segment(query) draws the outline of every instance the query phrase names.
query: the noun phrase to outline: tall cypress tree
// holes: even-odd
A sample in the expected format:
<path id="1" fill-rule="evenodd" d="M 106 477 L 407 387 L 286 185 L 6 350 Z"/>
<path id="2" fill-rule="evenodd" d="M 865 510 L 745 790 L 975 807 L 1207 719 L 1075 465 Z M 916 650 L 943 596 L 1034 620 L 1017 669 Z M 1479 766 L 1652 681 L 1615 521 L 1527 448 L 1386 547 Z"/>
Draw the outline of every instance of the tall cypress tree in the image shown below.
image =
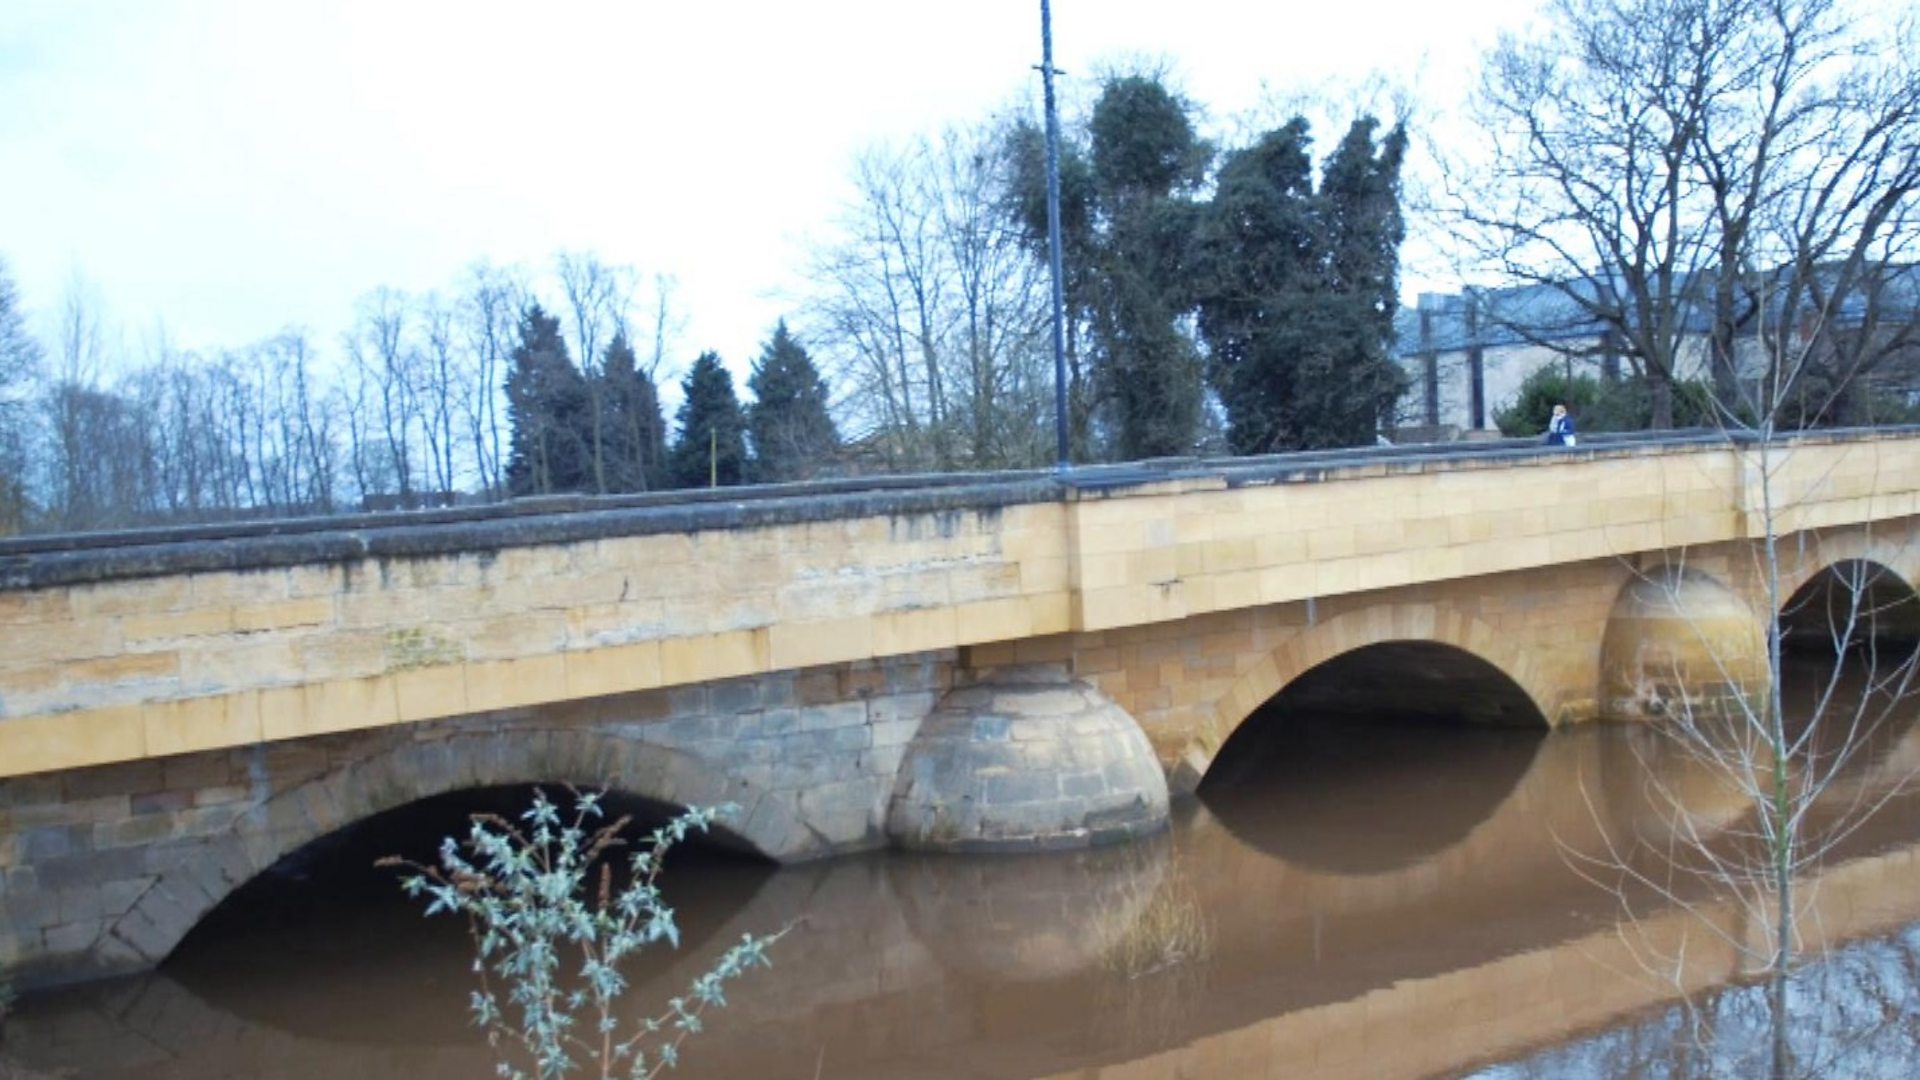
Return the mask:
<path id="1" fill-rule="evenodd" d="M 1205 387 L 1199 353 L 1180 323 L 1194 303 L 1187 260 L 1196 214 L 1192 196 L 1205 174 L 1213 149 L 1197 135 L 1189 105 L 1153 76 L 1133 75 L 1108 80 L 1095 104 L 1084 147 L 1064 146 L 1060 158 L 1064 291 L 1072 320 L 1084 323 L 1089 347 L 1083 364 L 1070 326 L 1067 344 L 1075 377 L 1076 443 L 1085 438 L 1088 414 L 1094 415 L 1121 457 L 1153 457 L 1190 452 L 1198 435 Z M 1044 146 L 1039 129 L 1026 124 L 1012 131 L 1010 153 L 1014 165 L 1007 205 L 1035 250 L 1044 253 L 1047 241 Z"/>
<path id="2" fill-rule="evenodd" d="M 1188 453 L 1198 433 L 1204 388 L 1199 354 L 1178 324 L 1193 299 L 1184 262 L 1194 224 L 1194 205 L 1186 195 L 1198 184 L 1211 157 L 1211 148 L 1197 136 L 1186 105 L 1154 77 L 1132 76 L 1109 80 L 1096 102 L 1090 122 L 1091 169 L 1097 213 L 1105 225 L 1097 255 L 1093 329 L 1100 355 L 1101 395 L 1110 405 L 1122 457 L 1137 458 Z"/>
<path id="3" fill-rule="evenodd" d="M 1404 132 L 1396 127 L 1376 149 L 1373 118 L 1357 120 L 1326 163 L 1319 191 L 1313 188 L 1307 123 L 1298 117 L 1226 159 L 1197 235 L 1200 329 L 1210 351 L 1209 376 L 1229 416 L 1229 444 L 1239 454 L 1369 444 L 1405 386 L 1405 376 L 1390 358 L 1393 314 L 1397 305 L 1397 257 L 1403 229 L 1398 202 L 1398 177 L 1405 146 Z"/>
<path id="4" fill-rule="evenodd" d="M 512 432 L 507 477 L 509 492 L 516 496 L 585 490 L 591 475 L 590 448 L 583 436 L 589 422 L 585 379 L 570 360 L 557 318 L 547 315 L 536 302 L 524 309 L 519 326 L 520 339 L 512 352 L 505 388 Z"/>
<path id="5" fill-rule="evenodd" d="M 607 458 L 605 473 L 610 492 L 650 491 L 666 486 L 668 475 L 665 424 L 656 387 L 650 377 L 639 369 L 636 355 L 623 332 L 617 333 L 606 349 L 598 378 L 603 380 L 599 400 L 602 411 L 603 452 Z"/>
<path id="6" fill-rule="evenodd" d="M 1219 172 L 1215 192 L 1198 229 L 1196 267 L 1202 277 L 1199 328 L 1210 350 L 1208 375 L 1228 415 L 1228 443 L 1236 453 L 1261 453 L 1298 445 L 1301 435 L 1294 411 L 1300 398 L 1300 358 L 1311 350 L 1317 285 L 1318 238 L 1312 208 L 1313 188 L 1307 123 L 1297 119 L 1264 135 L 1251 146 L 1228 155 Z"/>
<path id="7" fill-rule="evenodd" d="M 1326 344 L 1329 355 L 1318 424 L 1308 432 L 1316 445 L 1357 445 L 1370 442 L 1406 388 L 1407 377 L 1391 357 L 1398 292 L 1398 254 L 1405 232 L 1399 202 L 1399 179 L 1407 142 L 1404 128 L 1397 125 L 1376 145 L 1377 120 L 1364 116 L 1354 122 L 1325 165 L 1316 202 L 1330 309 L 1336 316 Z"/>
<path id="8" fill-rule="evenodd" d="M 808 353 L 781 319 L 756 362 L 747 383 L 756 398 L 747 415 L 752 442 L 754 479 L 764 482 L 780 482 L 813 476 L 838 446 L 838 436 L 827 408 L 828 395 L 826 386 Z"/>
<path id="9" fill-rule="evenodd" d="M 698 357 L 682 383 L 683 402 L 677 415 L 679 434 L 672 455 L 674 479 L 678 487 L 705 487 L 712 483 L 732 485 L 743 483 L 747 459 L 745 443 L 745 418 L 730 375 L 716 353 L 707 350 Z"/>

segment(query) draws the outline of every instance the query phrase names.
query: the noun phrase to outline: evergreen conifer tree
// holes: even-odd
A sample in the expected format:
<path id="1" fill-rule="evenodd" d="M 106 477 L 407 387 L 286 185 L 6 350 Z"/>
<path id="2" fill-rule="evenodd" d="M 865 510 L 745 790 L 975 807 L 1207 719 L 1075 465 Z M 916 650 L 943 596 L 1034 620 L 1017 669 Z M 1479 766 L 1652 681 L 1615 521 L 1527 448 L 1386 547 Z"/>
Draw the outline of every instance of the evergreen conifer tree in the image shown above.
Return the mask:
<path id="1" fill-rule="evenodd" d="M 1399 203 L 1399 177 L 1407 142 L 1404 129 L 1397 126 L 1376 144 L 1377 119 L 1365 116 L 1354 122 L 1324 166 L 1317 205 L 1329 313 L 1335 317 L 1328 334 L 1326 378 L 1315 383 L 1319 407 L 1307 410 L 1314 422 L 1303 426 L 1307 446 L 1349 446 L 1370 443 L 1405 389 L 1408 378 L 1390 356 L 1398 305 L 1398 252 L 1405 235 Z"/>
<path id="2" fill-rule="evenodd" d="M 1131 76 L 1109 80 L 1095 105 L 1091 122 L 1091 168 L 1097 211 L 1106 224 L 1099 252 L 1093 331 L 1101 356 L 1101 395 L 1111 406 L 1120 454 L 1130 459 L 1190 453 L 1199 429 L 1204 387 L 1199 352 L 1177 323 L 1191 306 L 1191 292 L 1184 262 L 1194 224 L 1194 205 L 1186 195 L 1200 182 L 1213 151 L 1196 133 L 1186 104 L 1153 77 Z"/>
<path id="3" fill-rule="evenodd" d="M 509 492 L 517 496 L 585 490 L 590 477 L 589 447 L 584 436 L 590 420 L 585 379 L 570 360 L 557 318 L 547 315 L 536 302 L 523 311 L 519 326 L 520 340 L 512 352 L 505 388 L 512 431 L 507 476 Z"/>
<path id="4" fill-rule="evenodd" d="M 1118 455 L 1137 458 L 1190 453 L 1199 434 L 1204 392 L 1203 367 L 1196 347 L 1179 322 L 1192 309 L 1193 295 L 1187 259 L 1197 206 L 1192 199 L 1214 152 L 1195 130 L 1189 105 L 1151 74 L 1109 78 L 1094 106 L 1084 148 L 1063 146 L 1060 161 L 1064 291 L 1072 322 L 1084 323 L 1089 346 L 1084 378 L 1072 325 L 1066 339 L 1074 378 L 1075 443 L 1086 443 L 1089 416 L 1097 416 Z M 1047 250 L 1044 144 L 1039 129 L 1025 124 L 1011 133 L 1012 181 L 1007 206 L 1038 253 Z"/>
<path id="5" fill-rule="evenodd" d="M 1195 261 L 1202 337 L 1209 347 L 1209 375 L 1229 418 L 1228 443 L 1239 454 L 1368 444 L 1404 389 L 1405 377 L 1389 356 L 1397 298 L 1397 252 L 1404 231 L 1398 205 L 1398 177 L 1405 146 L 1404 132 L 1396 127 L 1376 148 L 1373 118 L 1358 119 L 1326 163 L 1319 191 L 1313 188 L 1308 124 L 1298 117 L 1227 157 L 1197 233 Z"/>
<path id="6" fill-rule="evenodd" d="M 657 390 L 650 376 L 639 369 L 636 354 L 624 333 L 618 333 L 605 351 L 599 377 L 603 382 L 599 399 L 602 410 L 603 451 L 607 457 L 605 473 L 609 492 L 634 492 L 654 490 L 667 486 L 666 428 Z"/>
<path id="7" fill-rule="evenodd" d="M 672 454 L 673 474 L 677 487 L 705 487 L 711 484 L 736 485 L 743 482 L 746 463 L 745 418 L 730 375 L 717 354 L 709 350 L 698 357 L 682 383 L 683 402 L 677 415 L 679 434 Z"/>
<path id="8" fill-rule="evenodd" d="M 813 476 L 838 446 L 838 436 L 827 408 L 828 390 L 809 354 L 781 319 L 756 362 L 747 382 L 756 400 L 747 413 L 752 442 L 754 479 L 763 482 L 780 482 Z"/>

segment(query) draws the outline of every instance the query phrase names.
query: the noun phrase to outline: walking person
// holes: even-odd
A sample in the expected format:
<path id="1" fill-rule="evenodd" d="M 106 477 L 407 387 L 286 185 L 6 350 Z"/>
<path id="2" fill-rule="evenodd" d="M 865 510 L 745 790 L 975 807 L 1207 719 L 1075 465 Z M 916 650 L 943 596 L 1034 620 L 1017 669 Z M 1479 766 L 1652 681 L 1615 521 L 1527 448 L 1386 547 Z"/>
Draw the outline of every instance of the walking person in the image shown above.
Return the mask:
<path id="1" fill-rule="evenodd" d="M 1543 442 L 1547 445 L 1572 446 L 1576 445 L 1574 417 L 1568 413 L 1564 404 L 1555 404 Z"/>

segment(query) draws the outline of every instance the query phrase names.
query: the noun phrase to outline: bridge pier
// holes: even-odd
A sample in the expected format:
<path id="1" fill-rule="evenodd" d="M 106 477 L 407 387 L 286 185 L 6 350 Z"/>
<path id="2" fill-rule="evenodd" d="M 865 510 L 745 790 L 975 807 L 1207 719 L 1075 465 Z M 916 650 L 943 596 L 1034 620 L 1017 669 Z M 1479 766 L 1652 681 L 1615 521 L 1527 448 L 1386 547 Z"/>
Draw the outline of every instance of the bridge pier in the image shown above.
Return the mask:
<path id="1" fill-rule="evenodd" d="M 1643 574 L 1624 586 L 1607 620 L 1601 653 L 1602 709 L 1604 718 L 1620 721 L 1659 721 L 1735 711 L 1764 700 L 1769 682 L 1764 621 L 1725 584 L 1696 571 L 1670 565 Z"/>
<path id="2" fill-rule="evenodd" d="M 890 800 L 886 830 L 893 843 L 910 849 L 965 852 L 1052 850 L 1122 842 L 1162 829 L 1168 822 L 1168 784 L 1151 745 L 1135 720 L 1089 683 L 1069 676 L 1062 665 L 1028 665 L 989 670 L 946 695 L 909 747 Z"/>

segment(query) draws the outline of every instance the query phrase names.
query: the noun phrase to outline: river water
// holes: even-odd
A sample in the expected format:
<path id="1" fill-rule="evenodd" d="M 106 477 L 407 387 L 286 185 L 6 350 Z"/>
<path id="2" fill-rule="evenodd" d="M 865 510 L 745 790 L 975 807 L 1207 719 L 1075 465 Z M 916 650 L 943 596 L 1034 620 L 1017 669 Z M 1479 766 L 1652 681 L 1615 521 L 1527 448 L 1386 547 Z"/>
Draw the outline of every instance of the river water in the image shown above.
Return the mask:
<path id="1" fill-rule="evenodd" d="M 1707 1016 L 1726 1047 L 1748 1045 L 1741 1026 L 1755 1001 L 1734 943 L 1758 940 L 1754 915 L 1681 882 L 1689 912 L 1624 881 L 1623 867 L 1662 878 L 1676 834 L 1738 835 L 1745 807 L 1724 780 L 1643 728 L 1595 727 L 1553 733 L 1326 721 L 1277 715 L 1231 746 L 1234 759 L 1156 840 L 1092 853 L 996 858 L 870 856 L 778 869 L 712 853 L 676 857 L 665 879 L 685 932 L 681 949 L 650 957 L 630 998 L 638 1009 L 680 990 L 741 934 L 792 928 L 772 951 L 773 967 L 746 975 L 686 1051 L 676 1077 L 1098 1078 L 1692 1075 L 1731 1060 L 1692 1021 Z M 426 919 L 370 861 L 395 850 L 425 856 L 472 806 L 442 803 L 383 819 L 278 867 L 224 905 L 155 974 L 45 994 L 21 1002 L 0 1033 L 0 1077 L 151 1078 L 273 1077 L 431 1080 L 492 1075 L 492 1057 L 466 1017 L 471 945 L 453 918 Z M 1911 1075 L 1920 981 L 1920 802 L 1903 787 L 1920 763 L 1920 729 L 1903 720 L 1874 739 L 1834 787 L 1833 810 L 1885 803 L 1838 846 L 1806 890 L 1810 945 L 1837 949 L 1820 970 L 1846 982 L 1845 993 L 1800 988 L 1816 1027 L 1873 1028 L 1845 1075 Z M 1690 1014 L 1674 1007 L 1683 987 L 1702 1005 Z"/>

